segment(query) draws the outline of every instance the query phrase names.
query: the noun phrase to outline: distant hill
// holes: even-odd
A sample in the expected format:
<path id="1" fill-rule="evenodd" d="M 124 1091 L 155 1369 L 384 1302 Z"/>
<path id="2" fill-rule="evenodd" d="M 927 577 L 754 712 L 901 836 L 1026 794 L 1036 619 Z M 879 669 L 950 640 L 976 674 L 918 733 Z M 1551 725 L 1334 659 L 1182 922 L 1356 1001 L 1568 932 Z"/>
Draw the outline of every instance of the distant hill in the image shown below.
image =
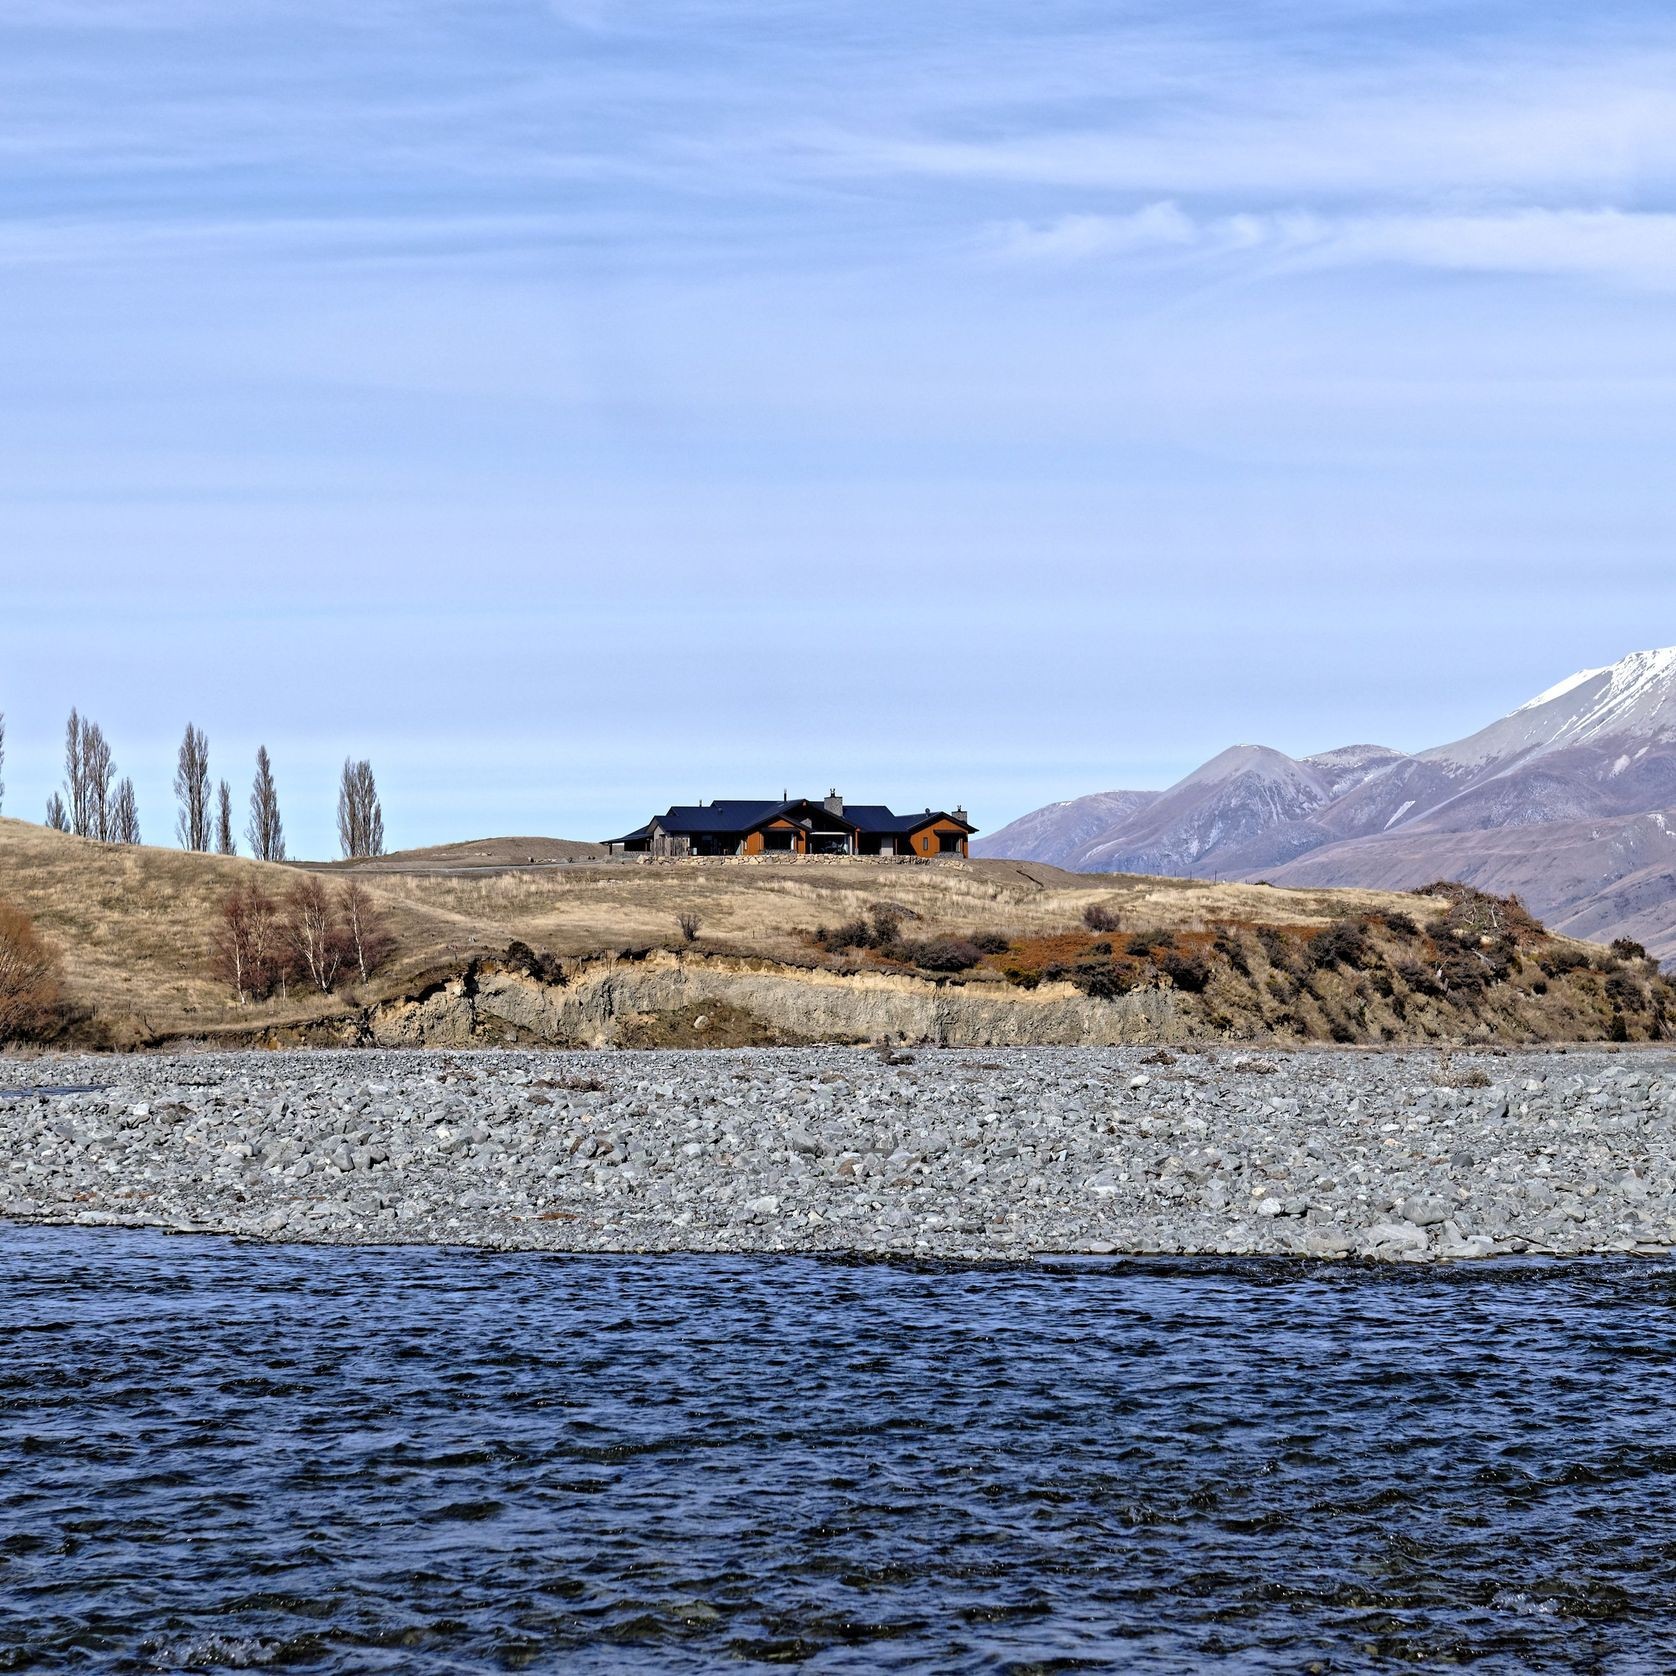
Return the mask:
<path id="1" fill-rule="evenodd" d="M 381 871 L 427 871 L 482 868 L 501 869 L 540 865 L 566 864 L 606 858 L 607 851 L 604 845 L 587 841 L 515 836 L 462 841 L 396 852 L 370 859 L 326 864 L 334 870 Z"/>
<path id="2" fill-rule="evenodd" d="M 1113 790 L 1048 805 L 972 842 L 972 855 L 1039 862 L 1075 870 L 1085 848 L 1157 800 L 1161 794 L 1155 791 Z"/>
<path id="3" fill-rule="evenodd" d="M 1143 800 L 1092 831 L 1095 799 L 1076 799 L 1032 812 L 984 841 L 981 853 L 1023 855 L 1074 870 L 1270 880 L 1278 884 L 1406 889 L 1439 878 L 1459 879 L 1483 889 L 1516 894 L 1555 928 L 1590 938 L 1632 937 L 1663 957 L 1676 956 L 1676 647 L 1632 654 L 1611 667 L 1579 671 L 1464 740 L 1413 754 L 1362 744 L 1299 760 L 1258 745 L 1234 746 L 1161 794 L 1097 794 Z"/>

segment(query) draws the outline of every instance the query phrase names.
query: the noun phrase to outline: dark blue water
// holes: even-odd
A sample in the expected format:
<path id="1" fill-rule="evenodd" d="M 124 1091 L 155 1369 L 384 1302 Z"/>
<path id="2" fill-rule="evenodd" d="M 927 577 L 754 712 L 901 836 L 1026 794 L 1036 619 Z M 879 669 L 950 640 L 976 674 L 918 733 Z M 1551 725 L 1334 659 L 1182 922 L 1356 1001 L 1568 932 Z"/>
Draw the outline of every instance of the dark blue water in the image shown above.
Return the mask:
<path id="1" fill-rule="evenodd" d="M 418 1250 L 278 1249 L 120 1232 L 0 1228 L 0 1669 L 679 1672 L 799 1666 L 812 1671 L 1360 1671 L 1458 1663 L 1484 1671 L 1667 1672 L 1676 1668 L 1676 1271 L 1650 1262 L 1363 1270 L 1256 1262 L 947 1270 L 798 1260 L 513 1256 Z"/>

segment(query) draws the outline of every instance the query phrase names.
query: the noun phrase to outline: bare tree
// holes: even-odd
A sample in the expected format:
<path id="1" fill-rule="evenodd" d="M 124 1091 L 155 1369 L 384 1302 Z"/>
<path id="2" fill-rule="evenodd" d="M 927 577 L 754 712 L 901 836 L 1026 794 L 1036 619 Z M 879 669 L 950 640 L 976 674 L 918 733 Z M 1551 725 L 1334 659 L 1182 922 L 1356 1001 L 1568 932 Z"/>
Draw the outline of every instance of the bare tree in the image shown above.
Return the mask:
<path id="1" fill-rule="evenodd" d="M 110 842 L 114 767 L 110 748 L 98 723 L 82 722 L 82 759 L 83 763 L 85 835 L 103 842 Z"/>
<path id="2" fill-rule="evenodd" d="M 126 845 L 139 845 L 141 840 L 136 798 L 132 779 L 126 777 L 118 784 L 112 801 L 110 823 L 110 842 Z"/>
<path id="3" fill-rule="evenodd" d="M 284 992 L 290 957 L 275 901 L 253 881 L 227 895 L 221 906 L 220 921 L 211 947 L 214 971 L 232 987 L 241 1005 L 252 1000 L 266 999 L 277 988 Z"/>
<path id="4" fill-rule="evenodd" d="M 111 797 L 114 772 L 110 748 L 98 724 L 83 719 L 73 707 L 66 725 L 64 765 L 66 807 L 60 798 L 70 830 L 77 835 L 108 841 L 111 829 Z M 48 804 L 50 825 L 52 804 Z"/>
<path id="5" fill-rule="evenodd" d="M 349 953 L 347 942 L 332 900 L 320 879 L 311 875 L 293 887 L 288 900 L 285 930 L 299 968 L 323 994 L 330 994 Z"/>
<path id="6" fill-rule="evenodd" d="M 250 817 L 246 832 L 254 856 L 260 860 L 276 862 L 285 860 L 285 845 L 281 815 L 269 755 L 264 744 L 258 748 L 255 774 L 250 800 Z"/>
<path id="7" fill-rule="evenodd" d="M 68 800 L 66 810 L 69 830 L 80 836 L 88 836 L 88 824 L 86 805 L 87 792 L 83 738 L 83 725 L 78 711 L 73 707 L 66 725 L 64 760 L 64 791 Z"/>
<path id="8" fill-rule="evenodd" d="M 347 858 L 364 858 L 382 855 L 385 851 L 381 805 L 370 761 L 346 759 L 343 766 L 338 803 L 338 829 L 342 854 Z"/>
<path id="9" fill-rule="evenodd" d="M 394 952 L 395 943 L 370 895 L 358 880 L 350 879 L 342 895 L 342 919 L 349 955 L 358 970 L 360 980 L 364 983 Z"/>
<path id="10" fill-rule="evenodd" d="M 222 779 L 217 787 L 216 850 L 220 855 L 227 856 L 236 854 L 236 844 L 233 832 L 232 800 L 228 783 Z"/>
<path id="11" fill-rule="evenodd" d="M 677 914 L 677 924 L 684 941 L 689 944 L 695 941 L 701 929 L 701 921 L 696 913 L 689 911 Z"/>
<path id="12" fill-rule="evenodd" d="M 37 1033 L 49 1025 L 58 1001 L 56 956 L 38 933 L 28 916 L 8 903 L 0 902 L 0 1042 Z"/>
<path id="13" fill-rule="evenodd" d="M 55 791 L 49 799 L 46 806 L 45 823 L 47 827 L 58 832 L 67 833 L 71 832 L 71 821 L 60 793 Z"/>
<path id="14" fill-rule="evenodd" d="M 211 838 L 210 789 L 206 735 L 189 722 L 179 748 L 174 786 L 180 809 L 175 832 L 183 848 L 194 851 L 209 851 Z"/>

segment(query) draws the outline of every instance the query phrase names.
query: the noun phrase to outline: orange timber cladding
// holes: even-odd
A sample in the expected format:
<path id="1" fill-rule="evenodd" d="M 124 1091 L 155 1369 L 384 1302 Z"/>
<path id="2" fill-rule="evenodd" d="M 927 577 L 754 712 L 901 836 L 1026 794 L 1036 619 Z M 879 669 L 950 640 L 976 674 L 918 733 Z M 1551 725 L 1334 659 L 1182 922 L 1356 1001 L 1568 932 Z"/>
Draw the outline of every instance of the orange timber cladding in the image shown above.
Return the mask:
<path id="1" fill-rule="evenodd" d="M 883 853 L 931 855 L 951 853 L 967 856 L 967 829 L 944 816 L 920 831 L 909 835 L 897 835 L 895 851 Z M 792 835 L 790 854 L 808 854 L 807 835 L 787 821 L 773 821 L 766 827 L 746 834 L 740 854 L 753 855 L 767 853 L 765 831 L 790 831 Z M 943 848 L 945 835 L 951 848 Z"/>
<path id="2" fill-rule="evenodd" d="M 976 831 L 961 808 L 952 811 L 927 808 L 921 813 L 902 815 L 882 805 L 849 805 L 834 791 L 823 800 L 784 798 L 780 801 L 727 799 L 693 805 L 674 805 L 633 832 L 605 841 L 613 854 L 657 857 L 786 855 L 790 856 L 845 855 L 920 858 L 968 855 L 968 838 Z"/>

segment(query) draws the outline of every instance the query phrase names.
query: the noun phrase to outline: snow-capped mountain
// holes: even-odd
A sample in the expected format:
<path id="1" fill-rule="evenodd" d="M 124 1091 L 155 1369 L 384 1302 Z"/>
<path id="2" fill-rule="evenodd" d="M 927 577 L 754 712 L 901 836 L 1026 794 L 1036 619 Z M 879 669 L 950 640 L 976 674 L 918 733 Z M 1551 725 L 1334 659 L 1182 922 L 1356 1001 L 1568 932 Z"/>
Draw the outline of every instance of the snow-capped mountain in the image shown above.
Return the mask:
<path id="1" fill-rule="evenodd" d="M 974 846 L 979 854 L 1016 855 L 1014 833 L 1028 832 L 1033 858 L 1076 869 L 1271 879 L 1276 884 L 1409 886 L 1444 876 L 1518 894 L 1559 929 L 1576 928 L 1579 935 L 1632 935 L 1662 954 L 1676 954 L 1676 647 L 1633 654 L 1606 668 L 1580 671 L 1465 739 L 1410 755 L 1379 746 L 1350 746 L 1298 760 L 1261 746 L 1236 746 L 1097 831 L 1085 798 L 1037 811 Z"/>

